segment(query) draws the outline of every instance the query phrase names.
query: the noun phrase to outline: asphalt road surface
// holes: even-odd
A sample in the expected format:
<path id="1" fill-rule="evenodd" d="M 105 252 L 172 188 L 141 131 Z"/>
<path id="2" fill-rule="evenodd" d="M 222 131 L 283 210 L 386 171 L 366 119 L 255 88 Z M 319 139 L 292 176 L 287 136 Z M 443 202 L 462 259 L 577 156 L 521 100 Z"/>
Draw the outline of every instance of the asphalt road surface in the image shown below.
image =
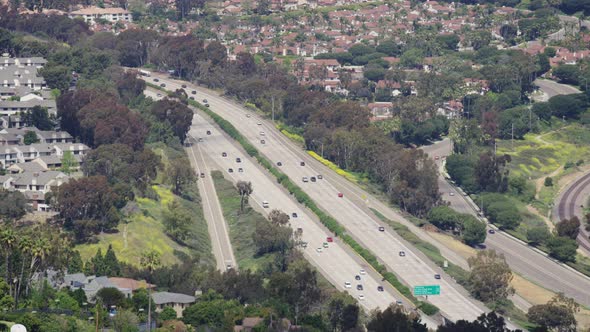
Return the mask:
<path id="1" fill-rule="evenodd" d="M 581 221 L 580 232 L 577 238 L 581 250 L 588 252 L 590 252 L 590 242 L 589 238 L 590 234 L 585 228 L 584 213 L 583 209 L 587 199 L 590 194 L 590 173 L 586 173 L 578 178 L 570 184 L 558 195 L 554 209 L 552 214 L 555 222 L 571 218 L 576 215 Z"/>
<path id="2" fill-rule="evenodd" d="M 384 309 L 399 299 L 405 304 L 409 303 L 391 287 L 381 282 L 381 277 L 337 238 L 333 238 L 333 242 L 328 242 L 326 238 L 334 236 L 323 227 L 309 211 L 299 204 L 264 170 L 228 137 L 215 126 L 211 124 L 199 115 L 195 114 L 190 131 L 190 135 L 196 138 L 202 138 L 202 142 L 194 143 L 207 157 L 205 163 L 208 169 L 218 169 L 222 171 L 225 178 L 235 183 L 241 180 L 252 182 L 253 192 L 249 199 L 251 205 L 260 212 L 266 215 L 273 209 L 278 209 L 291 215 L 296 212 L 297 218 L 290 217 L 290 225 L 294 231 L 302 230 L 301 241 L 308 243 L 306 248 L 302 248 L 305 257 L 312 264 L 339 290 L 348 292 L 359 301 L 360 305 L 367 311 L 377 308 Z M 268 201 L 269 208 L 263 208 L 262 201 Z M 384 286 L 384 292 L 378 291 L 377 286 Z M 363 285 L 363 291 L 357 290 L 357 285 Z M 354 279 L 357 275 L 361 278 L 360 282 Z M 350 288 L 345 287 L 346 282 L 351 284 Z M 206 173 L 206 179 L 210 178 L 210 174 Z M 359 299 L 361 295 L 365 296 L 363 300 Z M 430 327 L 437 323 L 430 322 Z M 205 134 L 209 130 L 211 135 Z M 236 162 L 239 157 L 241 162 Z"/>
<path id="3" fill-rule="evenodd" d="M 300 185 L 305 192 L 323 209 L 338 220 L 356 240 L 372 252 L 393 272 L 410 287 L 421 285 L 441 285 L 441 296 L 429 296 L 428 301 L 438 306 L 446 317 L 452 320 L 467 319 L 471 321 L 487 310 L 482 304 L 471 298 L 463 288 L 457 284 L 419 251 L 413 247 L 380 221 L 368 210 L 368 206 L 381 207 L 380 203 L 374 198 L 353 186 L 344 179 L 334 174 L 327 168 L 308 155 L 281 134 L 271 123 L 252 114 L 248 117 L 248 111 L 239 105 L 219 96 L 216 92 L 190 85 L 187 92 L 200 101 L 207 99 L 211 109 L 229 121 L 273 163 L 282 162 L 281 170 Z M 171 90 L 179 88 L 187 82 L 170 80 L 164 75 L 153 74 Z M 264 192 L 254 193 L 263 197 L 255 196 L 257 201 L 268 200 L 272 208 L 275 195 L 268 194 L 264 185 Z M 313 182 L 302 182 L 302 178 L 320 175 L 324 175 L 324 179 Z M 378 231 L 379 226 L 385 226 L 385 232 Z M 381 212 L 388 216 L 391 209 Z M 440 275 L 442 279 L 435 279 L 436 274 Z M 192 90 L 198 91 L 196 95 L 191 94 Z M 300 165 L 301 160 L 305 162 L 305 166 Z M 399 256 L 403 250 L 406 256 Z M 338 197 L 338 193 L 343 193 L 343 197 Z M 241 175 L 234 172 L 233 177 Z M 318 246 L 315 242 L 312 247 Z"/>
<path id="4" fill-rule="evenodd" d="M 583 305 L 590 306 L 590 278 L 584 276 L 534 250 L 529 246 L 520 242 L 500 231 L 493 234 L 488 234 L 485 244 L 487 248 L 493 249 L 504 254 L 508 263 L 513 271 L 542 286 L 555 292 L 562 292 Z M 450 202 L 452 208 L 459 212 L 477 215 L 477 213 L 457 189 L 441 177 L 439 179 L 439 188 L 444 200 Z M 450 155 L 451 149 L 450 140 L 447 139 L 423 148 L 431 157 L 439 156 L 438 165 L 442 160 L 442 156 Z"/>
<path id="5" fill-rule="evenodd" d="M 543 99 L 548 99 L 554 96 L 559 95 L 563 95 L 580 93 L 581 91 L 574 87 L 569 85 L 558 83 L 554 81 L 545 79 L 538 79 L 533 82 L 535 83 L 539 88 L 547 97 Z"/>

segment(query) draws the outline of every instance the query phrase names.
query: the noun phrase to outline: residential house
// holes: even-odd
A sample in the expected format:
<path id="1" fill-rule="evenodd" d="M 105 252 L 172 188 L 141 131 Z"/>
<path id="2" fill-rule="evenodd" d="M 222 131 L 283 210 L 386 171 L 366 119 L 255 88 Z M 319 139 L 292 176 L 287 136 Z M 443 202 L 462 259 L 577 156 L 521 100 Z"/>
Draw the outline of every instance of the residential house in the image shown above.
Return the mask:
<path id="1" fill-rule="evenodd" d="M 44 195 L 50 192 L 55 188 L 60 186 L 69 180 L 69 176 L 59 171 L 45 171 L 41 172 L 26 172 L 14 175 L 12 175 L 14 179 L 13 178 L 11 189 L 19 191 L 26 195 L 31 197 L 30 203 L 35 211 L 47 211 L 51 208 L 44 202 Z"/>
<path id="2" fill-rule="evenodd" d="M 176 311 L 177 317 L 182 317 L 183 312 L 185 308 L 189 306 L 196 301 L 196 298 L 193 296 L 177 293 L 163 292 L 157 292 L 152 294 L 152 298 L 156 306 L 156 312 L 160 312 L 166 307 L 171 307 Z"/>
<path id="3" fill-rule="evenodd" d="M 139 281 L 127 278 L 118 278 L 102 276 L 97 277 L 95 276 L 87 276 L 82 273 L 77 273 L 73 274 L 66 274 L 63 278 L 63 282 L 55 285 L 58 288 L 68 288 L 71 290 L 82 289 L 85 293 L 89 301 L 93 302 L 98 291 L 103 288 L 116 288 L 124 294 L 126 298 L 131 298 L 135 291 L 141 288 L 155 288 L 155 285 L 149 284 L 144 281 Z"/>
<path id="4" fill-rule="evenodd" d="M 30 173 L 47 171 L 48 169 L 44 167 L 39 163 L 35 162 L 25 162 L 23 163 L 16 163 L 6 168 L 7 173 L 10 174 L 16 174 L 28 172 Z"/>
<path id="5" fill-rule="evenodd" d="M 26 125 L 24 121 L 21 116 L 16 115 L 14 116 L 0 116 L 0 129 L 5 128 L 20 128 L 25 126 Z"/>
<path id="6" fill-rule="evenodd" d="M 113 23 L 120 21 L 128 22 L 132 22 L 132 17 L 131 13 L 127 10 L 122 8 L 102 8 L 93 6 L 89 6 L 69 13 L 69 18 L 82 18 L 87 24 L 92 25 L 96 24 L 98 20 L 102 19 Z"/>
<path id="7" fill-rule="evenodd" d="M 41 57 L 17 58 L 8 57 L 10 56 L 5 53 L 0 58 L 0 67 L 16 66 L 27 67 L 33 67 L 40 68 L 44 66 L 47 62 L 47 60 Z"/>
<path id="8" fill-rule="evenodd" d="M 234 326 L 234 332 L 250 332 L 256 327 L 264 322 L 264 319 L 260 317 L 246 317 L 242 320 L 242 324 Z"/>
<path id="9" fill-rule="evenodd" d="M 0 175 L 0 188 L 4 190 L 9 190 L 12 186 L 13 177 L 9 175 Z"/>
<path id="10" fill-rule="evenodd" d="M 370 103 L 367 105 L 369 109 L 371 112 L 371 120 L 375 121 L 387 119 L 393 117 L 393 103 L 389 102 L 373 102 L 375 103 Z"/>
<path id="11" fill-rule="evenodd" d="M 64 131 L 44 131 L 40 130 L 35 127 L 21 127 L 17 128 L 6 128 L 0 129 L 0 135 L 7 134 L 6 139 L 11 138 L 10 142 L 14 142 L 14 137 L 20 138 L 20 142 L 15 144 L 23 144 L 22 138 L 23 139 L 26 132 L 31 131 L 35 132 L 40 143 L 73 143 L 73 137 L 68 133 Z M 2 140 L 0 138 L 0 145 L 11 145 L 9 144 L 2 144 Z"/>
<path id="12" fill-rule="evenodd" d="M 25 67 L 13 65 L 6 66 L 0 66 L 0 87 L 9 88 L 14 88 L 24 86 L 34 90 L 40 90 L 47 86 L 45 80 L 38 73 L 37 67 Z"/>

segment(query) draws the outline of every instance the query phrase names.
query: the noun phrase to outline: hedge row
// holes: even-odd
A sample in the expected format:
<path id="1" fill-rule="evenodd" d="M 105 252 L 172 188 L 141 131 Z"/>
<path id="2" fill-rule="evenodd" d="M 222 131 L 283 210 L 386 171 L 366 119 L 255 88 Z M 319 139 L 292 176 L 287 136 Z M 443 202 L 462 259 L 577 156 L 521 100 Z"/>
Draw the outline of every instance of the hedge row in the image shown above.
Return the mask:
<path id="1" fill-rule="evenodd" d="M 190 99 L 189 103 L 203 111 L 211 117 L 229 136 L 238 141 L 250 156 L 256 158 L 258 162 L 268 170 L 277 180 L 284 187 L 296 198 L 298 202 L 304 205 L 317 215 L 322 224 L 337 236 L 341 237 L 345 243 L 349 245 L 352 249 L 364 259 L 390 283 L 394 287 L 407 298 L 411 300 L 421 308 L 425 307 L 428 311 L 423 310 L 424 314 L 431 315 L 439 311 L 436 306 L 417 301 L 409 288 L 401 283 L 394 274 L 388 271 L 377 259 L 371 252 L 364 248 L 349 235 L 345 233 L 345 229 L 333 218 L 320 209 L 312 199 L 298 186 L 289 179 L 287 175 L 275 168 L 269 160 L 262 156 L 254 146 L 247 141 L 231 123 L 207 108 Z"/>
<path id="2" fill-rule="evenodd" d="M 320 162 L 348 180 L 355 183 L 359 183 L 359 179 L 354 175 L 342 169 L 332 162 L 320 156 L 316 153 L 313 151 L 307 151 L 308 154 Z"/>

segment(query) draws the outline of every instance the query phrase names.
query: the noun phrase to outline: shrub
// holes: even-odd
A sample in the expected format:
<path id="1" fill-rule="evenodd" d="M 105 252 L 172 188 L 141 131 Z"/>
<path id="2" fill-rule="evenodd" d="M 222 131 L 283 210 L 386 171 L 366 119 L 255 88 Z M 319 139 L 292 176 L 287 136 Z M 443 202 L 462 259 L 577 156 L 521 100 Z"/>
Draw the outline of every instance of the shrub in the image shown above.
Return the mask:
<path id="1" fill-rule="evenodd" d="M 549 187 L 553 186 L 553 179 L 550 177 L 546 177 L 544 181 L 544 186 Z"/>

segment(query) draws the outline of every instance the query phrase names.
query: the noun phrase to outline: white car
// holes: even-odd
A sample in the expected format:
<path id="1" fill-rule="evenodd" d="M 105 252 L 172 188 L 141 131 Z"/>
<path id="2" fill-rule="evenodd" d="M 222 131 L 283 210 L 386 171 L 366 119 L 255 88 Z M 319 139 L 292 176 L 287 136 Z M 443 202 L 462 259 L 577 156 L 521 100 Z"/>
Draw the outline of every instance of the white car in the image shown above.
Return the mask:
<path id="1" fill-rule="evenodd" d="M 365 300 L 365 296 L 362 294 L 361 293 L 358 297 L 358 298 L 360 301 L 364 301 Z"/>
<path id="2" fill-rule="evenodd" d="M 308 182 L 309 181 L 307 177 L 303 177 L 302 180 L 304 182 Z"/>
<path id="3" fill-rule="evenodd" d="M 321 247 L 319 247 L 315 250 L 319 253 L 322 253 L 323 252 L 323 248 Z"/>
<path id="4" fill-rule="evenodd" d="M 265 136 L 265 132 L 260 131 L 262 132 L 258 133 L 261 135 L 259 136 Z"/>
<path id="5" fill-rule="evenodd" d="M 250 114 L 246 114 L 246 117 L 249 118 L 250 118 Z"/>
<path id="6" fill-rule="evenodd" d="M 345 282 L 345 288 L 351 288 L 351 282 Z"/>
<path id="7" fill-rule="evenodd" d="M 367 272 L 363 269 L 360 270 L 360 275 L 365 275 L 366 273 Z"/>
<path id="8" fill-rule="evenodd" d="M 257 125 L 261 126 L 263 124 L 260 122 L 258 122 Z"/>
<path id="9" fill-rule="evenodd" d="M 454 196 L 454 192 L 449 192 L 450 197 L 451 196 Z"/>

